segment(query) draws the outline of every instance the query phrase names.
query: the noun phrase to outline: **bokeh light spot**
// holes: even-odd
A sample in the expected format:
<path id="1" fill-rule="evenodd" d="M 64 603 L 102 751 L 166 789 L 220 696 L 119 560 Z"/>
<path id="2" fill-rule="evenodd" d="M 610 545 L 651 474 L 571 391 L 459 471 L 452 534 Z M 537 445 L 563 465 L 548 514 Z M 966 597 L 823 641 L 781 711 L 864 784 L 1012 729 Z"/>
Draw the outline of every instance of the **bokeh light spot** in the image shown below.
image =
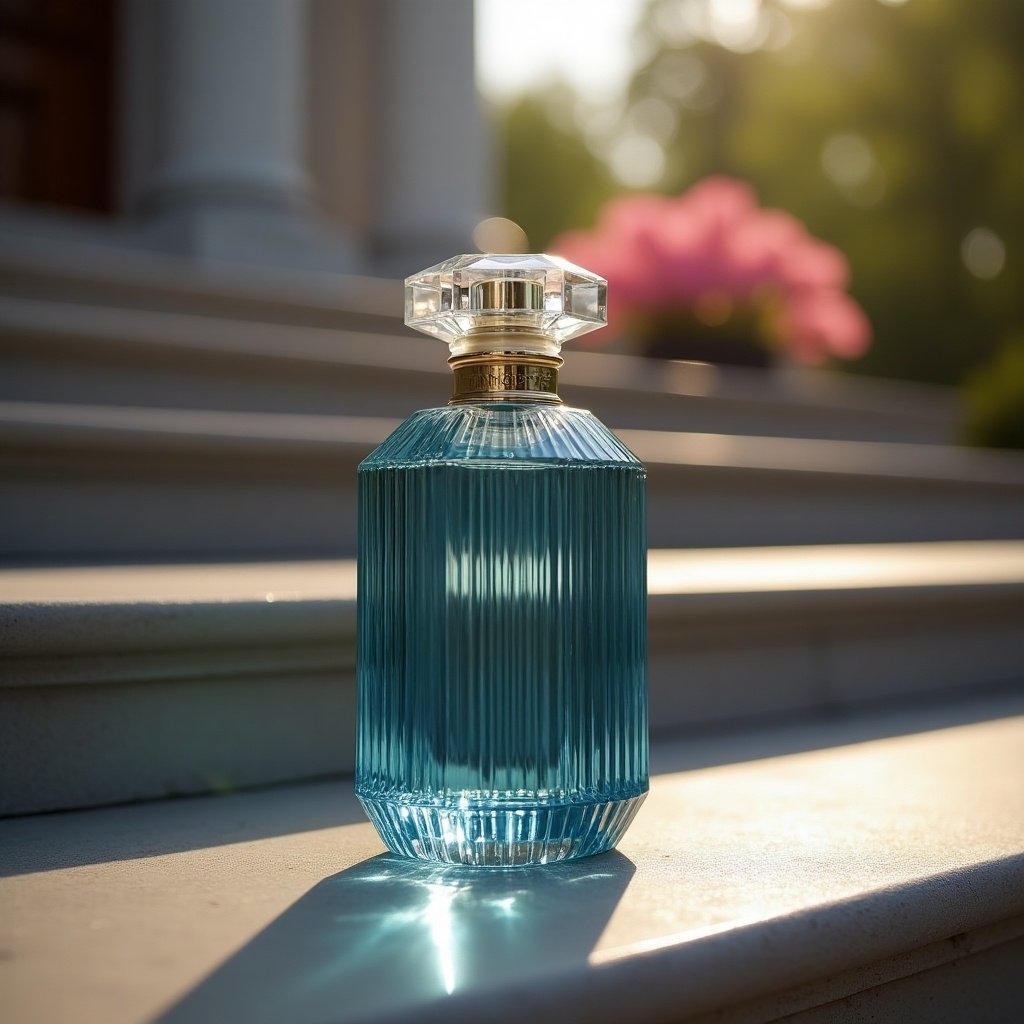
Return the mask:
<path id="1" fill-rule="evenodd" d="M 613 143 L 608 155 L 609 165 L 614 175 L 625 185 L 632 188 L 646 188 L 655 185 L 662 177 L 665 167 L 665 153 L 658 141 L 650 136 L 642 134 L 628 134 Z"/>
<path id="2" fill-rule="evenodd" d="M 886 176 L 867 141 L 860 135 L 853 133 L 841 133 L 829 137 L 823 145 L 820 158 L 823 170 L 845 198 L 854 205 L 864 207 L 872 206 L 881 201 L 886 192 Z"/>
<path id="3" fill-rule="evenodd" d="M 832 135 L 825 143 L 822 149 L 821 160 L 825 172 L 836 184 L 850 188 L 855 188 L 867 182 L 874 168 L 874 159 L 869 146 L 861 136 L 850 133 Z"/>
<path id="4" fill-rule="evenodd" d="M 961 257 L 967 269 L 975 276 L 982 279 L 992 279 L 1000 274 L 1005 264 L 1006 252 L 1004 243 L 996 233 L 986 227 L 976 227 L 965 236 L 961 245 Z"/>
<path id="5" fill-rule="evenodd" d="M 522 253 L 528 251 L 528 239 L 524 230 L 514 221 L 508 218 L 495 216 L 480 221 L 474 229 L 472 237 L 474 244 L 481 253 Z"/>

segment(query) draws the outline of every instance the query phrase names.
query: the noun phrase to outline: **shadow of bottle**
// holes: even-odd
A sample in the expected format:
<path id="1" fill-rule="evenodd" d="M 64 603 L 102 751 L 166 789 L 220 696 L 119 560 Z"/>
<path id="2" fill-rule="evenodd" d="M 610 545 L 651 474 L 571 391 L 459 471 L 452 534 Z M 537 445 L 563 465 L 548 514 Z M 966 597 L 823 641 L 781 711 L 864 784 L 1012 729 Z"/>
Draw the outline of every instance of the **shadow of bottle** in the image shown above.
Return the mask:
<path id="1" fill-rule="evenodd" d="M 600 856 L 541 868 L 484 870 L 432 865 L 381 854 L 324 880 L 164 1014 L 155 1024 L 194 1024 L 211 1021 L 337 1022 L 390 1017 L 431 1002 L 474 995 L 560 972 L 586 962 L 634 873 L 634 864 L 616 851 Z"/>

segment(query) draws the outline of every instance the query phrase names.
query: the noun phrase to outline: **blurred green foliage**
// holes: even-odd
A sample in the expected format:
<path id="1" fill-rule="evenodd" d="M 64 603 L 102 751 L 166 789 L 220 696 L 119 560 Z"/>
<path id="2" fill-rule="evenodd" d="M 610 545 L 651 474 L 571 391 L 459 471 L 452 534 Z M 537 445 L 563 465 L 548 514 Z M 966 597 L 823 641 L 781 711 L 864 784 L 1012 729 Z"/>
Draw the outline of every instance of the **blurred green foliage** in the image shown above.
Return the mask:
<path id="1" fill-rule="evenodd" d="M 561 88 L 546 97 L 524 99 L 504 113 L 501 156 L 506 214 L 523 227 L 535 251 L 542 251 L 546 243 L 564 228 L 591 224 L 601 204 L 620 189 L 606 165 L 592 154 L 581 136 L 557 124 L 558 110 L 572 110 L 574 96 L 565 88 Z"/>
<path id="2" fill-rule="evenodd" d="M 591 225 L 603 200 L 626 189 L 611 175 L 605 158 L 617 138 L 629 133 L 660 135 L 666 162 L 654 189 L 675 194 L 709 174 L 723 172 L 752 181 L 764 205 L 783 207 L 803 219 L 813 234 L 839 246 L 850 257 L 853 294 L 871 317 L 876 341 L 867 355 L 848 369 L 871 374 L 947 383 L 960 381 L 1024 324 L 1024 0 L 911 0 L 898 6 L 876 0 L 834 0 L 825 7 L 798 9 L 777 0 L 761 0 L 765 44 L 746 53 L 728 49 L 703 32 L 711 0 L 650 0 L 633 43 L 642 57 L 620 109 L 593 112 L 584 98 L 559 90 L 523 100 L 503 114 L 506 214 L 524 226 L 533 247 L 541 250 L 560 230 Z"/>
<path id="3" fill-rule="evenodd" d="M 971 374 L 966 386 L 966 407 L 965 439 L 971 444 L 991 447 L 1024 448 L 1024 335 L 1011 340 L 990 360 Z"/>

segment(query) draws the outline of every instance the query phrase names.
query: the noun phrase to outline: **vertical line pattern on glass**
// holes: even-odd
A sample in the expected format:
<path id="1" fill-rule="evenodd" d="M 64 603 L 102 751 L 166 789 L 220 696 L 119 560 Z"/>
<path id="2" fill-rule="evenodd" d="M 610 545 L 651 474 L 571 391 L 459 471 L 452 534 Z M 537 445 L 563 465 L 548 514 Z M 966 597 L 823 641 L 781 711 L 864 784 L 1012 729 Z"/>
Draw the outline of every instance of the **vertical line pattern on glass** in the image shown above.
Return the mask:
<path id="1" fill-rule="evenodd" d="M 487 865 L 542 863 L 601 852 L 616 844 L 647 792 L 645 469 L 599 420 L 584 411 L 534 403 L 493 403 L 424 410 L 405 423 L 360 466 L 359 633 L 357 793 L 388 846 L 397 853 L 428 859 Z"/>

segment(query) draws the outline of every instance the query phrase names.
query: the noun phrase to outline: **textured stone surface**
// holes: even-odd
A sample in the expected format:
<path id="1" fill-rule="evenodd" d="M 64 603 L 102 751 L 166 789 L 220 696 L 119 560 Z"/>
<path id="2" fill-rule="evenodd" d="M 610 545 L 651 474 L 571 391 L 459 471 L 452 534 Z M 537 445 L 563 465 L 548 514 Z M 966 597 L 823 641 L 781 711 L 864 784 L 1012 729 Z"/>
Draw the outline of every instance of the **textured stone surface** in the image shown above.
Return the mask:
<path id="1" fill-rule="evenodd" d="M 245 794 L 0 822 L 0 949 L 0 1002 L 6 1022 L 171 1022 L 531 1019 L 668 1021 L 728 1010 L 724 1020 L 753 1021 L 806 1012 L 808 1020 L 920 1020 L 955 968 L 986 985 L 976 1020 L 1004 1020 L 1024 996 L 1012 953 L 1024 926 L 1024 698 L 960 710 L 965 717 L 1017 714 L 962 726 L 752 761 L 773 747 L 771 733 L 660 747 L 652 794 L 617 853 L 550 869 L 491 871 L 437 869 L 384 856 L 345 783 L 328 783 Z M 789 730 L 775 749 L 826 744 L 835 736 L 821 728 Z M 912 719 L 874 722 L 878 734 L 912 727 Z M 734 760 L 722 766 L 673 771 L 702 761 Z"/>

